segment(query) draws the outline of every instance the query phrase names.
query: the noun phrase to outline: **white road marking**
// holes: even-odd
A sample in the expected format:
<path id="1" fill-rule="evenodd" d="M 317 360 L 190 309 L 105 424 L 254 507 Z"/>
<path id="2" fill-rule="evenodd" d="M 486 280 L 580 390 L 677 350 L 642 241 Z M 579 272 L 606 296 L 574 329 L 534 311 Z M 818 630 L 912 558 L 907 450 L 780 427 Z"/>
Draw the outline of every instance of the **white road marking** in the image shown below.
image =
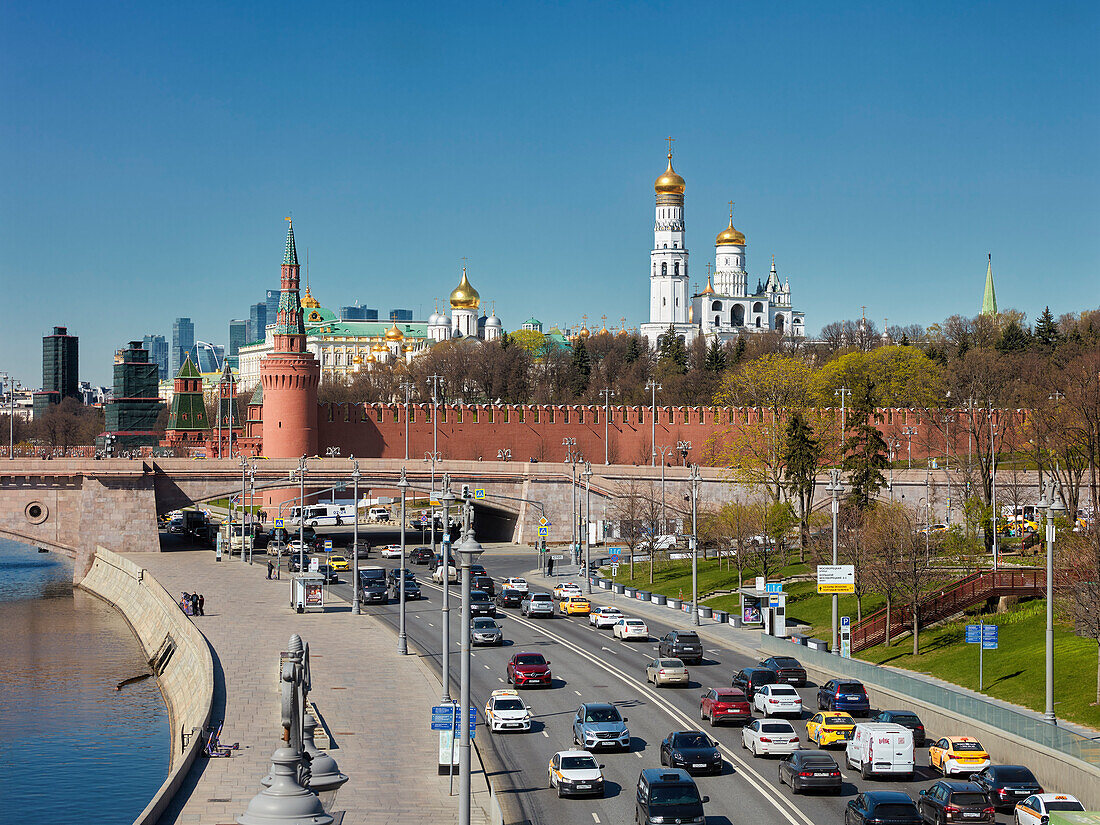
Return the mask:
<path id="1" fill-rule="evenodd" d="M 429 627 L 434 627 L 435 625 L 433 623 L 429 622 L 428 623 Z"/>
<path id="2" fill-rule="evenodd" d="M 484 669 L 489 670 L 491 669 L 490 666 L 487 665 L 483 665 Z"/>
<path id="3" fill-rule="evenodd" d="M 574 690 L 574 692 L 577 696 L 581 696 L 582 695 L 580 691 Z"/>
<path id="4" fill-rule="evenodd" d="M 643 758 L 643 754 L 641 752 L 637 752 L 636 750 L 635 755 L 636 757 L 640 759 Z"/>
<path id="5" fill-rule="evenodd" d="M 592 817 L 595 823 L 600 823 L 600 820 L 598 816 L 595 812 L 592 812 Z"/>
<path id="6" fill-rule="evenodd" d="M 721 651 L 717 649 L 707 649 L 707 652 L 714 654 L 719 654 Z"/>
<path id="7" fill-rule="evenodd" d="M 498 682 L 503 683 L 501 684 L 505 683 L 505 680 L 503 678 L 498 677 Z"/>
<path id="8" fill-rule="evenodd" d="M 543 736 L 546 738 L 549 738 L 548 733 L 544 730 L 542 731 L 541 731 Z"/>
<path id="9" fill-rule="evenodd" d="M 605 646 L 602 646 L 601 649 L 608 652 L 612 653 L 613 655 L 617 655 L 617 652 Z"/>

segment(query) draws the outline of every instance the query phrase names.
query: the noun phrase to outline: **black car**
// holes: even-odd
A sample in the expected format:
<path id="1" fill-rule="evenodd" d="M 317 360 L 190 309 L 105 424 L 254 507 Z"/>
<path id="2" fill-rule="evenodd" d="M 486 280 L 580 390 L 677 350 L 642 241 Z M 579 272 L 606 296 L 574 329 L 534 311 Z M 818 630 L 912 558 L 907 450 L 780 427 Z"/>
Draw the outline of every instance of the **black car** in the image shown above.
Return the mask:
<path id="1" fill-rule="evenodd" d="M 969 782 L 940 780 L 927 789 L 920 792 L 917 805 L 924 822 L 938 825 L 948 822 L 948 815 L 951 814 L 951 821 L 959 821 L 985 823 L 995 823 L 995 809 L 985 792 L 979 785 Z"/>
<path id="2" fill-rule="evenodd" d="M 520 591 L 509 588 L 502 588 L 495 598 L 495 605 L 500 608 L 511 607 L 520 607 L 523 599 L 524 594 Z"/>
<path id="3" fill-rule="evenodd" d="M 413 563 L 417 565 L 427 565 L 433 560 L 433 552 L 428 548 L 423 547 L 415 549 L 410 557 Z"/>
<path id="4" fill-rule="evenodd" d="M 754 699 L 756 690 L 765 684 L 778 684 L 778 676 L 775 671 L 759 667 L 743 668 L 733 677 L 731 686 L 741 689 L 750 702 Z"/>
<path id="5" fill-rule="evenodd" d="M 916 714 L 910 711 L 894 710 L 886 710 L 877 714 L 869 721 L 897 724 L 913 731 L 914 747 L 923 747 L 926 743 L 926 733 L 923 723 Z"/>
<path id="6" fill-rule="evenodd" d="M 806 671 L 797 659 L 787 656 L 774 656 L 761 662 L 760 667 L 775 671 L 780 682 L 800 687 L 805 686 L 807 679 Z"/>
<path id="7" fill-rule="evenodd" d="M 668 633 L 659 640 L 658 657 L 678 658 L 690 665 L 699 665 L 703 658 L 703 648 L 698 634 L 692 631 L 675 630 Z"/>
<path id="8" fill-rule="evenodd" d="M 318 564 L 318 571 L 324 578 L 324 584 L 336 584 L 340 582 L 336 571 L 327 563 Z"/>
<path id="9" fill-rule="evenodd" d="M 405 582 L 405 600 L 418 600 L 424 598 L 418 582 L 412 577 L 406 577 Z M 391 581 L 389 591 L 389 598 L 394 601 L 400 603 L 401 597 L 400 591 L 402 586 L 399 578 Z"/>
<path id="10" fill-rule="evenodd" d="M 682 768 L 690 774 L 699 773 L 721 773 L 723 762 L 716 743 L 701 731 L 678 731 L 669 734 L 661 743 L 660 752 L 660 764 L 675 768 Z"/>
<path id="11" fill-rule="evenodd" d="M 787 783 L 796 794 L 806 789 L 831 791 L 836 794 L 840 794 L 842 789 L 842 778 L 839 766 L 831 756 L 820 751 L 798 750 L 786 757 L 779 763 L 778 772 L 779 783 Z"/>
<path id="12" fill-rule="evenodd" d="M 374 602 L 384 604 L 388 603 L 388 590 L 386 572 L 382 567 L 361 568 L 359 572 L 360 582 L 360 596 L 361 600 L 369 603 Z"/>
<path id="13" fill-rule="evenodd" d="M 476 576 L 488 576 L 487 572 L 483 565 L 479 564 L 470 564 L 471 577 Z"/>
<path id="14" fill-rule="evenodd" d="M 635 823 L 649 824 L 678 821 L 692 823 L 706 821 L 703 805 L 709 801 L 709 796 L 700 796 L 694 780 L 683 769 L 648 768 L 641 770 L 637 783 Z"/>
<path id="15" fill-rule="evenodd" d="M 893 825 L 923 825 L 923 821 L 915 803 L 907 794 L 895 791 L 877 791 L 862 793 L 849 802 L 845 810 L 844 825 L 866 825 L 887 822 Z"/>
<path id="16" fill-rule="evenodd" d="M 496 616 L 496 608 L 488 593 L 481 590 L 471 590 L 469 607 L 471 616 Z"/>
<path id="17" fill-rule="evenodd" d="M 471 588 L 484 591 L 491 597 L 495 597 L 496 591 L 495 582 L 488 575 L 471 575 Z"/>
<path id="18" fill-rule="evenodd" d="M 982 788 L 986 793 L 995 808 L 1002 810 L 1012 810 L 1018 802 L 1033 794 L 1042 794 L 1044 790 L 1030 769 L 1017 765 L 998 765 L 987 768 L 979 773 L 970 775 L 970 781 Z"/>

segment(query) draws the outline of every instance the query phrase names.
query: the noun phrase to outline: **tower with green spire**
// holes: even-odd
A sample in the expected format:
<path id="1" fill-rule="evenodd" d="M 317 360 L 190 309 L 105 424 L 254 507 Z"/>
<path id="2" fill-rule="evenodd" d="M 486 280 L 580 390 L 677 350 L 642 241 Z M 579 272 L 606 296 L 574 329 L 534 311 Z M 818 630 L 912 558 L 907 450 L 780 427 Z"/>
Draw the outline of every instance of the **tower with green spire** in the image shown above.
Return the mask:
<path id="1" fill-rule="evenodd" d="M 183 364 L 175 377 L 173 393 L 164 445 L 172 448 L 200 446 L 204 444 L 210 428 L 202 388 L 202 377 L 198 369 L 188 354 Z"/>
<path id="2" fill-rule="evenodd" d="M 991 252 L 988 259 L 987 271 L 982 306 L 980 314 L 994 316 L 998 315 L 998 310 L 991 265 Z"/>

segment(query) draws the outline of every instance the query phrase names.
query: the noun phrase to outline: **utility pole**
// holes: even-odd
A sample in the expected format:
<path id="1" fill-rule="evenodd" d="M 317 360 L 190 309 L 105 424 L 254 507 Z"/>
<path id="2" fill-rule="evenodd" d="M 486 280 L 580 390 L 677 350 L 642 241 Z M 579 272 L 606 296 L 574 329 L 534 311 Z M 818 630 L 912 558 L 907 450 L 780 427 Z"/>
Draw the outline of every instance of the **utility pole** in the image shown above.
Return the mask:
<path id="1" fill-rule="evenodd" d="M 404 457 L 407 462 L 409 458 L 409 417 L 411 392 L 414 387 L 411 381 L 407 380 L 402 382 L 401 387 L 405 392 L 405 427 L 404 440 L 405 442 Z"/>
<path id="2" fill-rule="evenodd" d="M 665 470 L 666 457 L 672 454 L 674 448 L 670 446 L 660 446 L 658 449 L 661 456 L 661 481 L 662 503 L 662 524 L 661 535 L 667 533 L 667 510 L 666 503 Z"/>
<path id="3" fill-rule="evenodd" d="M 586 586 L 586 592 L 590 595 L 592 591 L 592 578 L 590 548 L 590 482 L 593 475 L 590 462 L 584 461 L 584 470 L 581 474 L 585 481 L 586 489 L 586 502 L 585 507 L 584 530 L 585 572 Z"/>
<path id="4" fill-rule="evenodd" d="M 578 512 L 576 481 L 576 464 L 580 457 L 576 449 L 576 439 L 571 437 L 565 437 L 561 444 L 567 448 L 565 463 L 571 464 L 571 493 L 572 507 L 571 530 L 571 541 L 570 556 L 572 561 L 579 564 L 579 537 L 577 533 L 578 523 Z"/>
<path id="5" fill-rule="evenodd" d="M 838 562 L 838 533 L 839 495 L 843 494 L 844 488 L 841 479 L 841 473 L 839 469 L 832 469 L 830 473 L 830 483 L 825 490 L 831 494 L 832 532 L 832 563 L 835 567 Z M 833 654 L 839 656 L 840 652 L 838 644 L 838 596 L 834 593 L 831 598 L 831 649 Z"/>
<path id="6" fill-rule="evenodd" d="M 698 464 L 691 464 L 689 474 L 689 479 L 691 486 L 692 549 L 692 622 L 693 626 L 699 626 L 698 589 L 697 585 L 698 575 L 697 565 L 698 545 L 697 519 L 699 485 L 701 480 Z"/>
<path id="7" fill-rule="evenodd" d="M 443 493 L 441 500 L 444 510 L 444 531 L 441 548 L 442 554 L 442 581 L 443 587 L 442 610 L 442 671 L 443 693 L 441 704 L 448 704 L 452 701 L 449 692 L 450 664 L 450 632 L 449 615 L 450 609 L 449 598 L 450 588 L 451 544 L 449 524 L 449 507 L 456 499 L 451 491 L 449 475 L 445 473 L 442 480 Z M 468 725 L 468 720 L 463 719 L 460 724 Z"/>
<path id="8" fill-rule="evenodd" d="M 656 409 L 656 391 L 663 388 L 652 378 L 646 385 L 646 389 L 650 389 L 652 392 L 651 417 L 651 458 L 653 466 L 655 466 L 657 453 L 655 439 Z"/>
<path id="9" fill-rule="evenodd" d="M 990 400 L 987 405 L 987 415 L 989 420 L 990 434 L 991 488 L 991 509 L 993 536 L 993 571 L 997 571 L 999 567 L 999 546 L 997 526 L 998 522 L 996 498 L 996 434 L 995 413 Z"/>
<path id="10" fill-rule="evenodd" d="M 918 430 L 914 427 L 904 427 L 901 433 L 907 437 L 907 469 L 911 469 L 911 443 L 913 435 L 917 434 Z"/>
<path id="11" fill-rule="evenodd" d="M 609 421 L 609 406 L 610 398 L 615 392 L 609 387 L 601 390 L 600 394 L 604 397 L 605 405 L 605 414 L 604 418 L 605 428 L 604 440 L 605 452 L 605 465 L 609 465 L 609 429 L 608 425 Z"/>
<path id="12" fill-rule="evenodd" d="M 1064 513 L 1065 508 L 1061 501 L 1061 490 L 1056 479 L 1048 485 L 1048 493 L 1040 498 L 1037 507 L 1045 511 L 1046 521 L 1046 616 L 1045 639 L 1045 705 L 1044 720 L 1053 725 L 1058 724 L 1054 709 L 1054 643 L 1053 620 L 1053 553 L 1056 536 L 1055 519 Z"/>
<path id="13" fill-rule="evenodd" d="M 400 516 L 401 520 L 400 547 L 401 551 L 399 595 L 399 621 L 398 654 L 407 655 L 406 612 L 406 495 L 410 485 L 406 475 L 406 470 L 403 466 L 397 486 L 400 490 L 401 498 Z"/>
<path id="14" fill-rule="evenodd" d="M 354 597 L 352 609 L 353 614 L 361 615 L 359 567 L 359 550 L 358 546 L 359 530 L 359 483 L 361 476 L 358 461 L 352 455 L 353 469 L 352 473 L 353 487 L 354 517 L 353 548 L 353 583 Z"/>
<path id="15" fill-rule="evenodd" d="M 851 397 L 852 390 L 846 387 L 842 387 L 834 392 L 834 395 L 840 397 L 841 401 L 842 425 L 840 437 L 841 446 L 845 440 L 846 428 L 846 407 L 845 403 L 846 399 Z"/>
<path id="16" fill-rule="evenodd" d="M 443 377 L 437 374 L 427 377 L 432 386 L 433 422 L 433 454 L 438 455 L 437 428 L 438 419 L 439 389 L 440 385 L 443 381 Z M 434 490 L 434 462 L 433 464 L 433 492 Z"/>

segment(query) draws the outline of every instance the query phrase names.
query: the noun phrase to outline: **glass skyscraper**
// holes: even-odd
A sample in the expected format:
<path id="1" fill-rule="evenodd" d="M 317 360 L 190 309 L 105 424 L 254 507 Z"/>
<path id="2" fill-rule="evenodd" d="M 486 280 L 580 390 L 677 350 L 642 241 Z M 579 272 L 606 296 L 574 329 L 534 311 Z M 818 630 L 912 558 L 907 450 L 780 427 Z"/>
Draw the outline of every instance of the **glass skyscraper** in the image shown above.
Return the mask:
<path id="1" fill-rule="evenodd" d="M 143 341 L 142 347 L 150 352 L 150 361 L 158 366 L 158 380 L 163 381 L 169 377 L 169 349 L 167 341 L 163 335 L 145 335 Z"/>
<path id="2" fill-rule="evenodd" d="M 194 325 L 190 318 L 180 317 L 173 322 L 172 332 L 170 373 L 173 377 L 179 370 L 188 354 L 192 352 L 195 344 Z"/>
<path id="3" fill-rule="evenodd" d="M 249 323 L 248 334 L 246 343 L 253 343 L 265 339 L 265 332 L 268 321 L 267 304 L 262 302 L 251 305 Z"/>
<path id="4" fill-rule="evenodd" d="M 59 404 L 66 396 L 82 401 L 82 395 L 79 388 L 79 377 L 78 337 L 67 334 L 67 327 L 54 327 L 52 335 L 43 336 L 43 351 L 42 390 L 33 395 L 34 418 L 39 418 L 51 404 Z"/>
<path id="5" fill-rule="evenodd" d="M 240 319 L 236 319 L 229 322 L 228 335 L 228 355 L 233 357 L 237 356 L 241 347 L 248 343 L 248 321 Z"/>

